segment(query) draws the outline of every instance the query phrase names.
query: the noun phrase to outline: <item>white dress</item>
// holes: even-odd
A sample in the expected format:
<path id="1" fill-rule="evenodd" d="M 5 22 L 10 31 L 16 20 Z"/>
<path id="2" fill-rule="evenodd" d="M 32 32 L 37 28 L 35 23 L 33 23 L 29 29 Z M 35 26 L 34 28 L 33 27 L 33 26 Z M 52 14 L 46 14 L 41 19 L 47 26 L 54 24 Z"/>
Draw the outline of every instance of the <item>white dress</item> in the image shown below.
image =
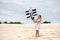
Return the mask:
<path id="1" fill-rule="evenodd" d="M 38 19 L 35 26 L 35 30 L 39 30 L 40 28 L 40 23 L 41 19 Z"/>

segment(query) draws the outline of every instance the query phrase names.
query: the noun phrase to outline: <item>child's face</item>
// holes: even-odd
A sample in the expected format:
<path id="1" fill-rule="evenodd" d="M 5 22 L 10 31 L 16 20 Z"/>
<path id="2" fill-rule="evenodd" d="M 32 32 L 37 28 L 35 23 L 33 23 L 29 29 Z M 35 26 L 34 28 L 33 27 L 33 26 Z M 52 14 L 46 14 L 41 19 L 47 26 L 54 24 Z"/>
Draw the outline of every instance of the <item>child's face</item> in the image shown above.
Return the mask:
<path id="1" fill-rule="evenodd" d="M 38 16 L 38 20 L 39 19 L 42 17 Z"/>

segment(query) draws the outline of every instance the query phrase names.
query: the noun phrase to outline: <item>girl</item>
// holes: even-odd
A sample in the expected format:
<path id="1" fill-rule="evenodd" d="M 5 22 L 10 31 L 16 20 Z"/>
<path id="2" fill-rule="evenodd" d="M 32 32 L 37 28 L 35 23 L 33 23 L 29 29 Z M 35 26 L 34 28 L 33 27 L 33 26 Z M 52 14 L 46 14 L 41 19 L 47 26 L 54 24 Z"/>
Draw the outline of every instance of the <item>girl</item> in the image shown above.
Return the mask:
<path id="1" fill-rule="evenodd" d="M 31 17 L 32 21 L 37 24 L 35 26 L 36 33 L 36 37 L 39 37 L 39 33 L 40 25 L 41 19 L 41 15 L 38 15 L 38 16 L 37 20 L 34 20 L 34 17 Z"/>

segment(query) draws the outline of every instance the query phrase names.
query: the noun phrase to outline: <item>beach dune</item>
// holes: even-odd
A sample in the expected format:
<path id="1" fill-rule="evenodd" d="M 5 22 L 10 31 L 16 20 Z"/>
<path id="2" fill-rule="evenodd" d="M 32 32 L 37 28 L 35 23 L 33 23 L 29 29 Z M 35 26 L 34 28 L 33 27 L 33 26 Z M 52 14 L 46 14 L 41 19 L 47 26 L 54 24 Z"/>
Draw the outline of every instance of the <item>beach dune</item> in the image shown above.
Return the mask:
<path id="1" fill-rule="evenodd" d="M 35 26 L 34 24 L 0 24 L 0 40 L 60 40 L 60 23 L 52 23 L 50 24 L 41 24 L 40 31 L 39 29 L 40 35 L 40 37 L 35 37 L 35 28 L 34 30 Z"/>

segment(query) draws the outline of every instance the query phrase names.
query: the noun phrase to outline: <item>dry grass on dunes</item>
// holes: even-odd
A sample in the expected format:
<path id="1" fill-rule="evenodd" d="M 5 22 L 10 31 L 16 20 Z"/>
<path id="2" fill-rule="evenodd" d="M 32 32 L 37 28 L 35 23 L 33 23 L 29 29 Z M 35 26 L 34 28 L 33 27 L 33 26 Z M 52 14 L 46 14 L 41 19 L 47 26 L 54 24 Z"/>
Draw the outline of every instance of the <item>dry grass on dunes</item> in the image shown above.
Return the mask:
<path id="1" fill-rule="evenodd" d="M 40 37 L 35 37 L 35 33 L 34 26 L 36 25 L 32 24 L 0 24 L 0 40 L 60 40 L 60 24 L 58 23 L 56 24 L 41 24 L 40 31 Z"/>

